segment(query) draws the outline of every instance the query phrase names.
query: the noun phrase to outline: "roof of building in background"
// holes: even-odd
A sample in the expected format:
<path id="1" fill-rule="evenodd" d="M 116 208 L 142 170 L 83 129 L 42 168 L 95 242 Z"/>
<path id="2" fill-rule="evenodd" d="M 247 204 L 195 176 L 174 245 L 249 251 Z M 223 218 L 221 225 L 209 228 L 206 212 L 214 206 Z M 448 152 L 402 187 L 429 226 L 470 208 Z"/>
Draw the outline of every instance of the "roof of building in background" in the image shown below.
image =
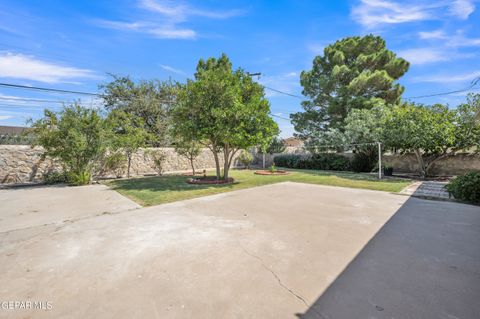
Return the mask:
<path id="1" fill-rule="evenodd" d="M 28 127 L 10 126 L 1 126 L 0 124 L 0 135 L 21 135 L 27 128 Z"/>
<path id="2" fill-rule="evenodd" d="M 284 139 L 283 142 L 285 146 L 295 147 L 302 146 L 303 144 L 303 142 L 299 139 L 295 137 L 291 137 Z"/>

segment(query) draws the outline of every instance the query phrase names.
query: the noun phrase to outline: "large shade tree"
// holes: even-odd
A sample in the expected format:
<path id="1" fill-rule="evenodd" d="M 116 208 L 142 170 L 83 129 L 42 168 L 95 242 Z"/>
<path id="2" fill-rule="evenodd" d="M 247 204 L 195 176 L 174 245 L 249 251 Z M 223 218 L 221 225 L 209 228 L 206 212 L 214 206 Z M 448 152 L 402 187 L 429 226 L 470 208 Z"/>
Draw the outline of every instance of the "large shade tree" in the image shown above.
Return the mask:
<path id="1" fill-rule="evenodd" d="M 352 109 L 369 109 L 379 104 L 385 104 L 390 105 L 398 103 L 404 88 L 396 82 L 409 69 L 409 63 L 404 59 L 397 57 L 395 53 L 387 49 L 385 41 L 379 36 L 368 35 L 363 37 L 348 37 L 338 41 L 326 47 L 323 55 L 314 58 L 311 70 L 302 72 L 300 81 L 303 88 L 303 93 L 307 98 L 302 104 L 304 111 L 290 115 L 298 136 L 307 140 L 311 139 L 318 140 L 323 132 L 333 128 L 343 129 L 344 120 Z"/>
<path id="2" fill-rule="evenodd" d="M 168 133 L 170 122 L 169 112 L 176 99 L 177 94 L 180 84 L 168 81 L 152 80 L 144 80 L 135 82 L 127 76 L 122 76 L 112 75 L 112 81 L 108 83 L 100 85 L 103 92 L 102 96 L 105 106 L 109 112 L 115 110 L 128 113 L 135 117 L 142 119 L 147 132 L 150 133 L 148 143 L 153 146 L 158 146 L 169 145 L 171 141 Z"/>
<path id="3" fill-rule="evenodd" d="M 211 58 L 199 61 L 195 75 L 195 80 L 189 80 L 178 96 L 178 102 L 172 110 L 172 129 L 179 138 L 183 136 L 200 142 L 211 150 L 215 159 L 217 180 L 221 178 L 220 157 L 223 157 L 223 179 L 228 180 L 230 166 L 235 155 L 239 150 L 259 145 L 268 145 L 272 137 L 278 133 L 278 126 L 270 116 L 270 105 L 265 96 L 263 87 L 257 83 L 242 69 L 232 70 L 232 65 L 227 55 L 223 54 L 218 58 Z"/>

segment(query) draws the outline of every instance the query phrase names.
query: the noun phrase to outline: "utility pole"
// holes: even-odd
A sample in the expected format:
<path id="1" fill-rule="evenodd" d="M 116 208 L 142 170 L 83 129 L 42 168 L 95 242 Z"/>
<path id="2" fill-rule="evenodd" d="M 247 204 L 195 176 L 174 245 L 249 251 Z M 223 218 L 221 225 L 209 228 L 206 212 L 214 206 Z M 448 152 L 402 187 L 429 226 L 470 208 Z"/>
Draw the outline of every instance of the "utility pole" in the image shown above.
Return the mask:
<path id="1" fill-rule="evenodd" d="M 381 148 L 381 144 L 380 142 L 376 142 L 378 143 L 378 178 L 381 179 L 382 179 L 382 157 Z"/>

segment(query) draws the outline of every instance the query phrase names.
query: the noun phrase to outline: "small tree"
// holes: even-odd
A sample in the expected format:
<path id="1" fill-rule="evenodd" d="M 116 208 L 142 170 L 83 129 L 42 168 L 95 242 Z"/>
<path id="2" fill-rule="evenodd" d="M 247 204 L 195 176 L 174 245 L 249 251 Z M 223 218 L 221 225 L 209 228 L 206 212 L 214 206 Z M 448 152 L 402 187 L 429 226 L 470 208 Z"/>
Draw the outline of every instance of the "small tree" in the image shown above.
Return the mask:
<path id="1" fill-rule="evenodd" d="M 414 153 L 419 165 L 419 173 L 422 178 L 429 176 L 429 171 L 434 163 L 443 158 L 461 151 L 478 151 L 480 144 L 480 127 L 475 121 L 475 114 L 476 110 L 473 104 L 467 103 L 459 106 L 454 110 L 450 110 L 445 106 L 439 104 L 429 107 L 411 104 L 395 108 L 390 112 L 386 113 L 383 132 L 383 138 L 387 146 L 396 148 L 405 153 Z"/>
<path id="2" fill-rule="evenodd" d="M 192 170 L 192 175 L 195 176 L 195 167 L 194 162 L 195 160 L 202 151 L 202 148 L 200 143 L 194 140 L 190 140 L 180 139 L 175 142 L 175 149 L 177 153 L 181 156 L 185 157 L 189 162 L 191 166 Z"/>
<path id="3" fill-rule="evenodd" d="M 172 125 L 179 136 L 192 137 L 197 141 L 202 143 L 212 151 L 215 160 L 217 180 L 221 178 L 221 173 L 219 155 L 223 155 L 223 180 L 228 180 L 229 171 L 234 155 L 241 149 L 246 149 L 260 144 L 265 145 L 278 133 L 278 126 L 269 115 L 270 107 L 262 86 L 257 83 L 242 69 L 232 70 L 232 64 L 224 53 L 219 59 L 211 58 L 199 61 L 194 81 L 189 80 L 179 95 L 178 102 L 172 110 Z"/>
<path id="4" fill-rule="evenodd" d="M 114 109 L 109 115 L 107 120 L 110 136 L 110 145 L 114 150 L 119 149 L 123 151 L 127 159 L 127 177 L 130 177 L 130 173 L 132 156 L 138 149 L 145 146 L 150 136 L 144 128 L 144 124 L 142 119 L 128 113 Z"/>
<path id="5" fill-rule="evenodd" d="M 95 110 L 82 107 L 77 104 L 64 107 L 59 113 L 48 110 L 44 110 L 44 117 L 34 122 L 33 123 L 31 132 L 33 136 L 32 146 L 41 145 L 45 150 L 44 155 L 57 159 L 61 162 L 68 177 L 70 183 L 76 185 L 84 185 L 90 182 L 94 167 L 105 153 L 106 145 L 105 123 L 101 116 Z"/>
<path id="6" fill-rule="evenodd" d="M 240 155 L 239 154 L 238 160 L 246 169 L 250 169 L 250 166 L 253 160 L 253 156 L 252 155 L 249 151 L 245 150 L 243 150 Z"/>

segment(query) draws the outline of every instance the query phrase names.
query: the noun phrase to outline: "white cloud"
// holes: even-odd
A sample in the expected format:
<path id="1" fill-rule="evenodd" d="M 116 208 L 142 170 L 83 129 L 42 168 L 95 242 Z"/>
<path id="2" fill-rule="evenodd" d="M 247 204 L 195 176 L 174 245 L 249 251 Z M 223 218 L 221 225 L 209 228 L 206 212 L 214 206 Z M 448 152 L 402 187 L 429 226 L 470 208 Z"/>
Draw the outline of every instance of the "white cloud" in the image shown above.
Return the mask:
<path id="1" fill-rule="evenodd" d="M 480 76 L 480 71 L 471 72 L 459 74 L 443 74 L 423 76 L 414 77 L 412 80 L 414 82 L 419 82 L 442 83 L 451 83 L 462 82 L 469 83 Z"/>
<path id="2" fill-rule="evenodd" d="M 165 70 L 169 72 L 181 75 L 185 75 L 187 74 L 183 71 L 172 67 L 167 65 L 162 65 L 161 63 L 160 67 Z"/>
<path id="3" fill-rule="evenodd" d="M 150 11 L 156 12 L 161 14 L 165 16 L 178 22 L 185 21 L 187 20 L 188 16 L 198 16 L 207 18 L 218 19 L 226 19 L 243 14 L 244 10 L 232 9 L 234 10 L 221 11 L 205 10 L 192 7 L 185 4 L 178 4 L 178 2 L 168 1 L 142 0 L 139 3 L 141 7 Z"/>
<path id="4" fill-rule="evenodd" d="M 438 62 L 454 60 L 464 58 L 470 58 L 476 55 L 468 53 L 463 53 L 449 52 L 444 49 L 436 48 L 414 48 L 412 49 L 408 49 L 398 52 L 398 55 L 414 65 L 419 65 Z"/>
<path id="5" fill-rule="evenodd" d="M 212 19 L 227 19 L 242 14 L 243 10 L 236 9 L 225 11 L 204 10 L 193 7 L 186 4 L 169 1 L 141 0 L 138 3 L 139 7 L 154 14 L 156 18 L 148 20 L 142 20 L 130 22 L 106 20 L 94 20 L 93 23 L 101 27 L 124 31 L 137 32 L 145 33 L 157 38 L 164 39 L 196 39 L 198 35 L 196 31 L 189 28 L 178 27 L 178 24 L 187 21 L 190 17 L 195 16 Z"/>
<path id="6" fill-rule="evenodd" d="M 432 39 L 436 39 L 440 40 L 448 38 L 447 37 L 446 33 L 442 30 L 435 30 L 433 31 L 426 31 L 420 32 L 418 33 L 420 38 L 420 39 L 424 39 L 428 40 Z"/>
<path id="7" fill-rule="evenodd" d="M 469 15 L 475 11 L 475 8 L 474 1 L 470 0 L 454 0 L 450 6 L 450 13 L 455 16 L 461 19 L 468 19 Z"/>
<path id="8" fill-rule="evenodd" d="M 447 45 L 453 47 L 463 47 L 476 46 L 480 46 L 480 38 L 470 38 L 464 35 L 464 32 L 461 30 L 457 30 L 456 34 L 453 35 L 448 38 Z"/>
<path id="9" fill-rule="evenodd" d="M 0 120 L 4 120 L 13 118 L 13 116 L 7 115 L 0 115 Z"/>
<path id="10" fill-rule="evenodd" d="M 195 39 L 197 35 L 195 31 L 190 29 L 178 29 L 174 27 L 157 27 L 149 30 L 148 31 L 148 32 L 158 38 L 169 39 Z"/>
<path id="11" fill-rule="evenodd" d="M 449 59 L 449 56 L 443 52 L 439 50 L 428 48 L 417 48 L 415 49 L 409 49 L 398 52 L 398 55 L 408 61 L 412 64 L 421 64 L 432 63 L 441 61 L 445 61 Z"/>
<path id="12" fill-rule="evenodd" d="M 471 13 L 476 9 L 472 0 L 428 1 L 411 1 L 401 2 L 382 0 L 360 0 L 359 4 L 353 7 L 351 12 L 353 19 L 362 25 L 368 28 L 373 28 L 379 25 L 386 24 L 396 24 L 419 21 L 430 20 L 438 20 L 447 17 L 454 17 L 460 19 L 467 19 Z"/>
<path id="13" fill-rule="evenodd" d="M 361 0 L 359 5 L 352 9 L 352 15 L 355 20 L 366 27 L 373 27 L 382 24 L 394 24 L 431 19 L 432 15 L 431 8 L 418 5 L 412 5 L 400 4 L 394 1 L 378 0 Z"/>
<path id="14" fill-rule="evenodd" d="M 11 78 L 31 80 L 48 83 L 55 83 L 68 82 L 74 79 L 98 78 L 98 76 L 95 72 L 91 70 L 72 67 L 39 60 L 32 56 L 20 54 L 8 53 L 0 53 L 0 77 L 7 78 Z"/>
<path id="15" fill-rule="evenodd" d="M 123 31 L 137 32 L 144 33 L 148 34 L 160 39 L 194 39 L 198 36 L 194 30 L 183 28 L 178 28 L 174 25 L 170 24 L 161 25 L 145 21 L 129 22 L 118 21 L 104 20 L 97 20 L 99 19 L 93 21 L 94 24 L 101 27 Z"/>

